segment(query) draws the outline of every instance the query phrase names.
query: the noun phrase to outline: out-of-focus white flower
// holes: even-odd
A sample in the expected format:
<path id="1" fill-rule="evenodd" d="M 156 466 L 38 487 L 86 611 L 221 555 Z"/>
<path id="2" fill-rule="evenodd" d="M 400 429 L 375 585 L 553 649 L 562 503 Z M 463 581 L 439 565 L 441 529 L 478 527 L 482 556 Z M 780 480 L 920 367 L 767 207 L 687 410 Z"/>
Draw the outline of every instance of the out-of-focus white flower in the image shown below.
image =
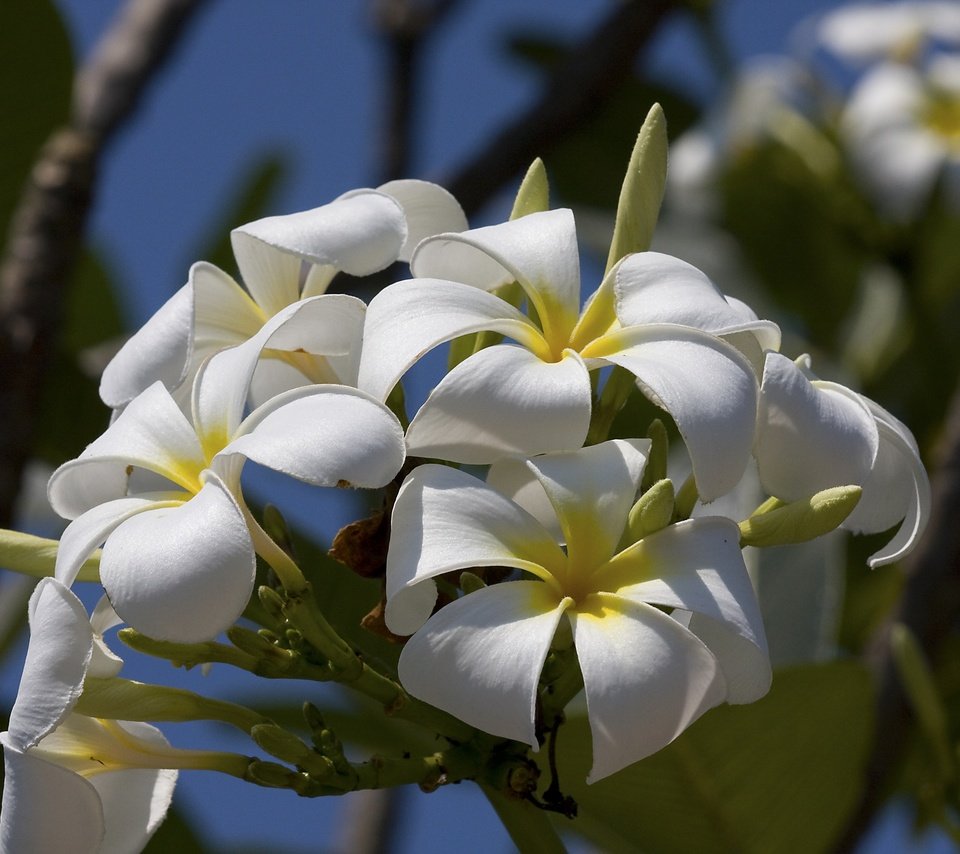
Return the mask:
<path id="1" fill-rule="evenodd" d="M 56 578 L 70 585 L 83 561 L 104 541 L 100 580 L 121 618 L 151 637 L 189 642 L 209 639 L 232 624 L 246 606 L 255 576 L 255 543 L 267 539 L 247 509 L 240 488 L 241 469 L 247 459 L 315 485 L 333 486 L 343 481 L 361 487 L 382 487 L 397 473 L 404 459 L 403 430 L 394 415 L 383 405 L 357 389 L 340 385 L 306 386 L 283 393 L 243 417 L 248 388 L 263 347 L 295 346 L 308 314 L 299 303 L 282 310 L 245 344 L 220 352 L 204 363 L 194 383 L 192 421 L 183 414 L 170 394 L 158 381 L 129 403 L 112 425 L 76 459 L 61 466 L 50 479 L 49 496 L 54 510 L 72 521 L 63 535 L 57 557 Z M 131 489 L 131 474 L 138 469 L 160 476 L 145 489 Z"/>
<path id="2" fill-rule="evenodd" d="M 397 260 L 408 260 L 419 240 L 433 233 L 466 229 L 467 221 L 459 205 L 445 189 L 425 181 L 392 181 L 375 190 L 355 190 L 315 210 L 262 219 L 233 230 L 231 237 L 235 255 L 246 290 L 219 268 L 201 261 L 191 268 L 188 281 L 119 351 L 103 372 L 100 389 L 102 400 L 112 407 L 122 407 L 158 379 L 171 391 L 181 387 L 188 396 L 194 375 L 205 358 L 218 351 L 241 343 L 256 334 L 271 317 L 301 300 L 315 301 L 316 336 L 302 335 L 295 352 L 276 341 L 253 381 L 253 398 L 261 403 L 278 392 L 310 383 L 328 382 L 355 385 L 364 311 L 362 301 L 324 293 L 338 271 L 360 276 L 379 271 Z M 329 301 L 337 301 L 331 315 L 343 334 L 352 333 L 350 346 L 331 353 L 323 310 Z"/>
<path id="3" fill-rule="evenodd" d="M 850 4 L 834 10 L 818 19 L 812 29 L 813 41 L 848 62 L 860 63 L 891 58 L 909 58 L 922 52 L 930 41 L 960 46 L 960 6 L 955 2 L 911 2 Z"/>
<path id="4" fill-rule="evenodd" d="M 928 522 L 931 501 L 929 481 L 913 435 L 905 425 L 873 401 L 837 383 L 820 380 L 811 374 L 809 357 L 801 357 L 796 363 L 777 353 L 768 353 L 761 389 L 755 452 L 762 486 L 767 493 L 788 502 L 802 499 L 831 486 L 858 485 L 864 488 L 859 503 L 841 527 L 857 533 L 879 533 L 902 521 L 899 530 L 887 545 L 868 560 L 872 567 L 892 563 L 911 552 Z"/>
<path id="5" fill-rule="evenodd" d="M 807 117 L 810 112 L 809 74 L 796 60 L 783 56 L 761 56 L 752 59 L 739 70 L 732 84 L 703 122 L 685 133 L 671 146 L 666 188 L 666 199 L 670 211 L 681 216 L 701 218 L 717 215 L 718 195 L 717 182 L 722 171 L 743 151 L 767 140 L 774 139 L 796 151 L 804 158 L 823 158 L 823 143 L 812 137 Z M 824 167 L 816 163 L 817 171 Z"/>
<path id="6" fill-rule="evenodd" d="M 0 735 L 4 749 L 5 775 L 2 808 L 0 812 L 0 849 L 4 852 L 111 852 L 117 854 L 140 851 L 167 814 L 177 777 L 177 753 L 157 729 L 146 724 L 88 718 L 73 712 L 87 676 L 110 676 L 115 672 L 114 662 L 105 663 L 96 655 L 94 632 L 78 599 L 58 581 L 48 578 L 39 583 L 29 603 L 31 637 L 17 698 L 10 716 L 9 729 Z"/>
<path id="7" fill-rule="evenodd" d="M 740 552 L 737 524 L 722 517 L 706 517 L 675 524 L 623 548 L 621 539 L 645 466 L 649 440 L 614 440 L 574 452 L 549 454 L 527 461 L 554 511 L 566 547 L 561 549 L 552 533 L 518 504 L 472 476 L 442 465 L 417 467 L 403 484 L 393 512 L 393 532 L 388 556 L 386 622 L 393 632 L 410 635 L 399 662 L 399 678 L 411 693 L 488 732 L 538 747 L 535 714 L 539 675 L 560 626 L 568 620 L 584 683 L 593 743 L 593 766 L 589 780 L 596 781 L 664 747 L 705 711 L 721 702 L 748 703 L 765 694 L 770 684 L 770 666 L 758 607 Z M 524 571 L 530 577 L 491 585 L 452 602 L 430 617 L 438 593 L 432 579 L 444 573 L 485 566 L 505 566 Z"/>
<path id="8" fill-rule="evenodd" d="M 433 347 L 462 335 L 490 329 L 515 340 L 520 346 L 504 344 L 481 349 L 460 363 L 438 384 L 409 426 L 406 439 L 411 453 L 468 463 L 489 463 L 502 456 L 581 448 L 591 417 L 590 371 L 612 363 L 634 374 L 643 392 L 672 415 L 690 451 L 699 492 L 709 501 L 734 486 L 749 457 L 757 385 L 748 359 L 719 336 L 728 336 L 749 351 L 779 346 L 779 328 L 757 318 L 743 303 L 725 298 L 703 273 L 677 259 L 651 252 L 629 255 L 614 267 L 581 313 L 578 246 L 573 215 L 569 210 L 554 210 L 459 234 L 440 235 L 421 242 L 410 264 L 416 278 L 389 286 L 371 301 L 367 315 L 358 386 L 383 401 L 408 368 Z M 522 286 L 535 320 L 489 291 L 515 280 Z"/>
<path id="9" fill-rule="evenodd" d="M 947 202 L 954 210 L 960 209 L 960 55 L 941 55 L 931 61 L 924 72 L 896 63 L 883 63 L 870 70 L 852 91 L 840 124 L 856 172 L 886 214 L 901 221 L 912 219 L 928 201 L 935 186 L 940 182 Z"/>

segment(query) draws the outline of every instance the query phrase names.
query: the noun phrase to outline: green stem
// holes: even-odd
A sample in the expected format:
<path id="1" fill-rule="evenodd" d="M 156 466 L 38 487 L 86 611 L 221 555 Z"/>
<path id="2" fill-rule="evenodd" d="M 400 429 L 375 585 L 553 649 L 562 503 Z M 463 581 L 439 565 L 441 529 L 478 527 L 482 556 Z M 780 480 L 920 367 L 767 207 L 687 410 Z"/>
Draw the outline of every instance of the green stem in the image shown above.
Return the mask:
<path id="1" fill-rule="evenodd" d="M 309 588 L 301 595 L 289 597 L 284 604 L 283 613 L 289 623 L 300 631 L 305 641 L 330 663 L 334 679 L 349 686 L 382 704 L 389 714 L 421 725 L 456 742 L 467 741 L 476 731 L 452 716 L 412 697 L 394 680 L 376 671 L 360 658 L 347 643 L 339 636 L 320 611 L 315 599 L 311 594 Z"/>

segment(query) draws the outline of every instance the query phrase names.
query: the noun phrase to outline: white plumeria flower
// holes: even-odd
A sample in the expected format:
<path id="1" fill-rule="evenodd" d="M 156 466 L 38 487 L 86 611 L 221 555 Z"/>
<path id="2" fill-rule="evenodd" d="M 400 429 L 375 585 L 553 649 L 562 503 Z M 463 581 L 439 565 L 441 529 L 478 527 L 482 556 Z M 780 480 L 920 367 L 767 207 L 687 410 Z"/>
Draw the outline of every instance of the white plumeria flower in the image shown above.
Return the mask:
<path id="1" fill-rule="evenodd" d="M 158 379 L 171 391 L 181 386 L 188 396 L 194 374 L 210 354 L 246 341 L 280 311 L 301 301 L 321 301 L 313 310 L 317 338 L 303 337 L 297 352 L 276 344 L 254 379 L 253 397 L 260 403 L 278 392 L 310 383 L 333 382 L 355 386 L 365 306 L 358 299 L 324 294 L 338 271 L 362 277 L 385 268 L 396 260 L 408 260 L 419 240 L 436 232 L 466 229 L 467 221 L 459 205 L 445 189 L 422 180 L 393 181 L 375 190 L 354 190 L 319 208 L 289 215 L 265 218 L 235 229 L 230 236 L 245 290 L 228 274 L 204 261 L 191 267 L 188 283 L 164 304 L 115 356 L 103 373 L 100 389 L 102 399 L 111 407 L 122 407 Z M 352 332 L 352 346 L 332 354 L 325 346 L 329 322 Z M 339 301 L 336 312 L 327 318 L 321 307 L 329 300 Z M 310 266 L 304 276 L 300 274 L 304 261 Z"/>
<path id="2" fill-rule="evenodd" d="M 813 29 L 815 42 L 848 62 L 859 63 L 892 58 L 908 58 L 922 51 L 928 41 L 932 40 L 948 45 L 960 45 L 960 7 L 954 2 L 916 2 L 908 2 L 851 4 L 830 12 L 819 19 Z"/>
<path id="3" fill-rule="evenodd" d="M 767 692 L 771 677 L 764 633 L 756 600 L 740 552 L 738 526 L 727 518 L 709 517 L 681 522 L 622 549 L 618 546 L 646 464 L 649 440 L 614 440 L 574 452 L 548 454 L 527 462 L 548 498 L 562 530 L 565 549 L 534 516 L 490 486 L 449 466 L 419 466 L 404 482 L 395 505 L 387 569 L 386 625 L 396 634 L 412 634 L 399 658 L 399 676 L 407 691 L 486 731 L 538 747 L 535 716 L 539 676 L 561 622 L 568 620 L 583 677 L 593 742 L 593 766 L 589 780 L 596 781 L 664 747 L 705 711 L 721 702 L 750 703 Z M 444 573 L 485 566 L 513 567 L 532 576 L 485 587 L 450 603 L 430 617 L 438 593 L 432 579 Z"/>
<path id="4" fill-rule="evenodd" d="M 880 533 L 902 520 L 900 528 L 887 545 L 868 560 L 871 568 L 891 563 L 907 555 L 914 548 L 929 519 L 931 500 L 929 481 L 914 437 L 905 425 L 873 401 L 837 383 L 819 380 L 811 374 L 809 357 L 803 355 L 796 363 L 779 354 L 768 352 L 761 391 L 755 452 L 761 483 L 767 493 L 788 502 L 800 500 L 828 487 L 859 484 L 863 489 L 859 504 L 840 527 L 856 533 Z"/>
<path id="5" fill-rule="evenodd" d="M 894 63 L 880 64 L 865 75 L 851 94 L 841 119 L 840 129 L 847 142 L 854 169 L 885 214 L 906 222 L 916 216 L 928 201 L 937 183 L 941 182 L 947 203 L 955 210 L 960 209 L 960 55 L 943 55 L 932 60 L 924 73 L 910 67 Z"/>
<path id="6" fill-rule="evenodd" d="M 112 664 L 102 669 L 96 654 L 94 631 L 78 598 L 53 578 L 40 581 L 29 603 L 31 637 L 17 698 L 10 716 L 9 729 L 0 735 L 4 749 L 5 775 L 0 824 L 0 849 L 4 852 L 110 852 L 116 854 L 141 851 L 164 818 L 171 802 L 182 753 L 173 749 L 157 729 L 144 723 L 111 721 L 85 717 L 73 712 L 87 676 L 111 676 L 116 671 Z"/>
<path id="7" fill-rule="evenodd" d="M 105 540 L 99 575 L 112 605 L 123 620 L 151 637 L 189 642 L 209 639 L 232 624 L 244 608 L 251 593 L 255 571 L 255 543 L 270 543 L 246 508 L 240 488 L 240 474 L 246 458 L 315 485 L 333 486 L 342 482 L 361 487 L 382 487 L 394 477 L 404 460 L 403 431 L 395 416 L 384 405 L 352 387 L 334 385 L 306 386 L 277 396 L 242 418 L 248 389 L 262 349 L 278 343 L 295 348 L 306 314 L 293 306 L 280 312 L 247 343 L 218 353 L 205 363 L 194 382 L 192 421 L 183 414 L 170 394 L 158 381 L 130 403 L 111 426 L 76 459 L 63 465 L 50 477 L 49 496 L 54 510 L 73 521 L 63 535 L 57 557 L 56 578 L 70 585 L 83 561 Z M 130 475 L 136 469 L 160 475 L 150 492 L 130 492 Z"/>
<path id="8" fill-rule="evenodd" d="M 474 464 L 489 463 L 500 457 L 581 448 L 591 417 L 590 371 L 613 363 L 634 374 L 642 390 L 673 417 L 689 448 L 700 494 L 710 500 L 737 483 L 749 457 L 758 382 L 747 358 L 718 335 L 729 335 L 752 354 L 779 346 L 779 331 L 772 323 L 760 321 L 743 303 L 726 299 L 702 272 L 670 256 L 649 252 L 630 255 L 614 268 L 581 314 L 578 246 L 572 211 L 555 210 L 484 228 L 428 238 L 419 245 L 410 264 L 416 278 L 388 286 L 369 303 L 358 386 L 383 401 L 404 373 L 430 349 L 454 338 L 484 330 L 499 332 L 520 344 L 485 347 L 459 364 L 438 384 L 409 426 L 406 439 L 410 453 Z M 522 286 L 536 322 L 488 290 L 514 281 Z"/>

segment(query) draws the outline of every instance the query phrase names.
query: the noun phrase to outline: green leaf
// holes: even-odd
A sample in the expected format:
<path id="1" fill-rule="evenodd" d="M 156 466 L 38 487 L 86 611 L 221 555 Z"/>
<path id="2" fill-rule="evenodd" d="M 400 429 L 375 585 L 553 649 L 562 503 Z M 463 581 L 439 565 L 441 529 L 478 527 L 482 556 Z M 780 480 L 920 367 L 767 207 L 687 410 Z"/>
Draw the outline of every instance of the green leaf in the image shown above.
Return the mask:
<path id="1" fill-rule="evenodd" d="M 81 257 L 68 292 L 61 340 L 52 362 L 41 398 L 40 426 L 35 442 L 34 453 L 54 465 L 75 457 L 109 426 L 110 411 L 100 400 L 98 390 L 100 373 L 115 348 L 111 342 L 119 340 L 123 330 L 112 274 L 97 253 L 85 252 Z"/>
<path id="2" fill-rule="evenodd" d="M 647 250 L 651 244 L 664 192 L 667 170 L 667 138 L 666 121 L 661 105 L 654 104 L 647 115 L 634 146 L 620 193 L 614 231 L 606 266 L 607 272 L 622 258 L 631 253 Z"/>
<path id="3" fill-rule="evenodd" d="M 525 801 L 512 798 L 488 786 L 480 786 L 509 833 L 518 850 L 527 854 L 564 854 L 565 848 L 549 820 L 546 812 Z"/>
<path id="4" fill-rule="evenodd" d="M 5 0 L 0 7 L 0 141 L 0 243 L 6 240 L 11 215 L 20 197 L 27 177 L 40 148 L 56 127 L 67 122 L 73 75 L 73 59 L 69 36 L 54 2 L 50 0 Z"/>
<path id="5" fill-rule="evenodd" d="M 561 789 L 578 801 L 581 816 L 570 825 L 572 830 L 588 837 L 608 851 L 678 851 L 801 854 L 828 850 L 857 801 L 872 728 L 872 685 L 866 670 L 854 662 L 836 662 L 777 672 L 770 695 L 749 706 L 723 706 L 709 712 L 676 741 L 653 756 L 589 787 L 583 782 L 590 767 L 589 729 L 585 717 L 571 718 L 561 731 L 558 742 Z"/>

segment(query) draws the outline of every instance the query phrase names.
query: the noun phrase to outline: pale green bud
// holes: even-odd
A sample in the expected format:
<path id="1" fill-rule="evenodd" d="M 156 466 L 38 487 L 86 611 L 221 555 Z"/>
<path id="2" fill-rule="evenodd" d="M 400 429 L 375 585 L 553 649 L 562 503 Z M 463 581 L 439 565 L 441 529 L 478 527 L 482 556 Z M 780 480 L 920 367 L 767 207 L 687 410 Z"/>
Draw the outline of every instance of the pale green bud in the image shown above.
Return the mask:
<path id="1" fill-rule="evenodd" d="M 257 745 L 272 756 L 295 765 L 303 765 L 310 761 L 311 750 L 301 739 L 276 724 L 270 723 L 265 723 L 253 727 L 250 731 L 250 736 Z"/>
<path id="2" fill-rule="evenodd" d="M 485 582 L 478 576 L 468 571 L 465 571 L 460 574 L 459 585 L 465 594 L 473 593 L 485 587 Z"/>
<path id="3" fill-rule="evenodd" d="M 662 479 L 653 484 L 636 502 L 630 511 L 626 527 L 620 545 L 622 549 L 666 527 L 672 519 L 675 507 L 674 485 L 670 479 Z"/>
<path id="4" fill-rule="evenodd" d="M 647 431 L 647 438 L 652 440 L 647 463 L 645 467 L 641 487 L 645 491 L 655 483 L 666 478 L 669 449 L 669 441 L 667 431 L 661 419 L 654 419 L 650 424 Z"/>
<path id="5" fill-rule="evenodd" d="M 659 104 L 653 104 L 640 131 L 627 168 L 619 199 L 613 236 L 606 266 L 607 271 L 613 268 L 619 260 L 631 253 L 647 250 L 651 243 L 664 192 L 667 170 L 667 139 L 666 122 L 663 111 Z"/>
<path id="6" fill-rule="evenodd" d="M 529 168 L 520 186 L 509 219 L 514 220 L 530 214 L 549 210 L 549 186 L 545 168 L 541 158 L 536 158 Z"/>
<path id="7" fill-rule="evenodd" d="M 12 571 L 37 578 L 53 576 L 60 541 L 35 536 L 11 530 L 0 529 L 0 565 Z M 99 582 L 99 567 L 101 551 L 97 550 L 82 565 L 76 580 Z"/>
<path id="8" fill-rule="evenodd" d="M 741 545 L 763 547 L 802 543 L 816 538 L 836 529 L 852 512 L 859 500 L 862 490 L 858 485 L 835 487 L 821 491 L 807 498 L 788 503 L 769 500 L 762 505 L 747 519 L 740 523 Z"/>

